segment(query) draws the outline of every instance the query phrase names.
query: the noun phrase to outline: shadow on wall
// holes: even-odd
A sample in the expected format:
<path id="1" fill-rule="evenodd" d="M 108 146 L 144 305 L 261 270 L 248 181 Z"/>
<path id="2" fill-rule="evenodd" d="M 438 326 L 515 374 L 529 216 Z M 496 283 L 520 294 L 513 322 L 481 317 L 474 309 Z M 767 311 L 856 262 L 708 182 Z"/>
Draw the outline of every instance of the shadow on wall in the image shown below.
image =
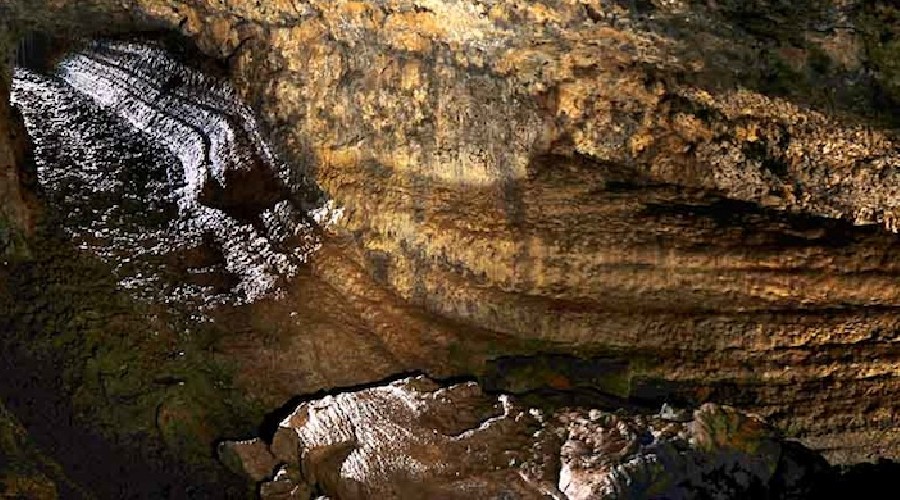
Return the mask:
<path id="1" fill-rule="evenodd" d="M 876 463 L 863 463 L 839 468 L 841 474 L 830 493 L 833 498 L 887 498 L 893 495 L 887 492 L 895 491 L 897 478 L 900 477 L 900 462 L 880 458 Z M 826 495 L 830 494 L 822 492 Z"/>
<path id="2" fill-rule="evenodd" d="M 53 68 L 55 61 L 60 55 L 60 49 L 64 50 L 65 42 L 42 32 L 30 32 L 23 36 L 18 45 L 15 56 L 15 64 L 19 67 L 23 67 L 39 71 L 49 71 Z"/>
<path id="3" fill-rule="evenodd" d="M 662 36 L 681 42 L 689 59 L 698 59 L 704 63 L 702 71 L 677 75 L 678 82 L 697 86 L 716 93 L 744 88 L 766 95 L 780 97 L 827 114 L 837 114 L 849 120 L 889 127 L 900 126 L 897 116 L 900 109 L 900 64 L 896 63 L 900 48 L 900 8 L 887 0 L 847 2 L 836 2 L 829 0 L 717 0 L 689 0 L 690 8 L 684 13 L 661 15 L 650 1 L 620 0 L 619 4 L 628 9 L 635 18 L 647 21 L 651 13 L 654 19 L 646 27 Z M 696 23 L 698 17 L 709 19 L 711 23 Z"/>

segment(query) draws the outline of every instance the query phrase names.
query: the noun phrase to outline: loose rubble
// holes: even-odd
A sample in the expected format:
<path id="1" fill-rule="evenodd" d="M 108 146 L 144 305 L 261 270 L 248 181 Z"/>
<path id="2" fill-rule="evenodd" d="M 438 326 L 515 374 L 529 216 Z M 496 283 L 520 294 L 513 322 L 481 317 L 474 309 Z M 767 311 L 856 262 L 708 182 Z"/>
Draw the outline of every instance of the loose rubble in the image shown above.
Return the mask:
<path id="1" fill-rule="evenodd" d="M 383 386 L 330 396 L 300 405 L 280 423 L 270 442 L 259 440 L 221 443 L 220 456 L 232 467 L 261 482 L 262 498 L 309 498 L 315 490 L 337 498 L 486 498 L 635 499 L 742 498 L 746 497 L 793 498 L 809 493 L 813 478 L 825 473 L 822 460 L 795 443 L 785 441 L 761 419 L 726 406 L 706 404 L 696 409 L 689 421 L 667 404 L 659 414 L 645 415 L 580 408 L 563 409 L 550 414 L 519 406 L 510 396 L 485 394 L 474 381 L 443 387 L 424 377 L 402 379 Z"/>

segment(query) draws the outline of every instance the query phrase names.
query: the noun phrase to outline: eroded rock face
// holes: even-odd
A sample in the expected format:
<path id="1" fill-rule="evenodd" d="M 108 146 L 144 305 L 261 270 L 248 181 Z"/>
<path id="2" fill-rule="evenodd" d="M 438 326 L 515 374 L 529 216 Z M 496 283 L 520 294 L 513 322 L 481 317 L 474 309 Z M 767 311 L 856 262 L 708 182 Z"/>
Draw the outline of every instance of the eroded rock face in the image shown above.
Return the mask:
<path id="1" fill-rule="evenodd" d="M 485 395 L 474 382 L 442 387 L 422 377 L 400 380 L 385 386 L 328 397 L 300 405 L 280 424 L 269 446 L 259 441 L 223 443 L 220 448 L 224 456 L 233 456 L 254 479 L 274 478 L 262 486 L 263 498 L 309 498 L 310 491 L 319 490 L 335 498 L 566 498 L 570 499 L 727 498 L 749 497 L 792 498 L 811 493 L 813 479 L 828 472 L 823 459 L 798 453 L 757 417 L 742 414 L 731 408 L 705 404 L 687 423 L 668 415 L 629 415 L 582 409 L 563 410 L 550 415 L 520 407 L 510 397 Z M 792 459 L 796 466 L 789 471 L 781 464 Z"/>
<path id="2" fill-rule="evenodd" d="M 207 50 L 231 55 L 233 79 L 251 102 L 258 102 L 280 142 L 314 160 L 317 181 L 347 214 L 342 224 L 358 243 L 352 249 L 327 247 L 312 266 L 346 296 L 366 296 L 381 288 L 432 314 L 507 335 L 625 352 L 624 357 L 649 360 L 634 377 L 672 381 L 692 400 L 726 400 L 761 412 L 847 458 L 893 447 L 896 439 L 894 332 L 896 237 L 889 231 L 897 195 L 894 136 L 875 111 L 876 84 L 865 77 L 865 36 L 827 27 L 862 22 L 845 3 L 811 2 L 804 11 L 773 11 L 765 4 L 650 2 L 640 11 L 609 2 L 426 2 L 340 3 L 311 1 L 293 6 L 259 8 L 235 2 L 212 23 L 182 12 L 183 28 Z M 865 397 L 879 400 L 865 418 L 856 418 L 860 406 L 840 403 Z M 814 89 L 819 81 L 837 82 L 838 96 L 819 95 Z M 740 24 L 751 13 L 772 27 Z M 231 13 L 256 21 L 249 26 L 229 21 Z M 352 278 L 360 268 L 373 279 L 366 284 Z"/>
<path id="3" fill-rule="evenodd" d="M 660 387 L 688 399 L 730 402 L 757 411 L 843 461 L 898 454 L 896 356 L 897 191 L 895 110 L 896 69 L 887 44 L 872 44 L 893 29 L 878 17 L 892 8 L 884 2 L 805 1 L 794 4 L 763 2 L 665 2 L 405 0 L 346 2 L 185 2 L 157 0 L 69 2 L 4 1 L 3 19 L 30 28 L 104 31 L 103 23 L 179 29 L 207 53 L 228 59 L 232 82 L 279 142 L 344 212 L 339 238 L 328 240 L 310 264 L 311 273 L 339 298 L 325 304 L 340 324 L 372 344 L 352 344 L 349 366 L 371 362 L 358 377 L 427 365 L 439 353 L 484 333 L 503 339 L 559 343 L 563 349 L 613 354 L 630 363 L 625 393 Z M 241 383 L 260 392 L 277 384 L 272 400 L 354 380 L 343 365 L 305 371 L 310 348 L 298 334 L 266 352 L 249 334 Z M 323 352 L 342 352 L 345 347 L 322 342 Z M 258 369 L 277 355 L 274 369 Z M 453 363 L 434 363 L 450 373 Z"/>
<path id="4" fill-rule="evenodd" d="M 33 198 L 33 186 L 28 181 L 28 164 L 26 155 L 29 149 L 29 142 L 21 117 L 10 105 L 8 98 L 12 82 L 12 67 L 9 62 L 0 58 L 0 177 L 0 234 L 0 256 L 5 260 L 11 257 L 28 253 L 25 237 L 33 228 L 38 206 Z M 9 40 L 13 34 L 4 31 L 0 36 L 0 46 L 9 45 Z"/>
<path id="5" fill-rule="evenodd" d="M 218 304 L 250 303 L 275 293 L 319 245 L 313 213 L 302 210 L 294 200 L 304 200 L 314 210 L 315 194 L 292 191 L 283 179 L 289 175 L 261 137 L 254 118 L 229 85 L 186 66 L 155 45 L 97 41 L 64 58 L 52 74 L 43 74 L 22 68 L 16 71 L 13 101 L 23 113 L 37 147 L 34 154 L 44 192 L 55 203 L 68 206 L 65 228 L 81 248 L 117 265 L 122 287 L 145 299 L 168 303 L 189 303 L 203 310 Z"/>

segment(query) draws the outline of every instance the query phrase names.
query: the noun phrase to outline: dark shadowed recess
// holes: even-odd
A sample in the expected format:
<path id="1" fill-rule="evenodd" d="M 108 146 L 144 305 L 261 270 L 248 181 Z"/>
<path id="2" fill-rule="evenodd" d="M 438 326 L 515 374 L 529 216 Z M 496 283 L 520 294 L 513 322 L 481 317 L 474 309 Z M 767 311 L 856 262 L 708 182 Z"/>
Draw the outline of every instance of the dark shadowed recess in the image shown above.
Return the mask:
<path id="1" fill-rule="evenodd" d="M 27 431 L 29 437 L 44 455 L 61 465 L 65 476 L 81 489 L 101 498 L 239 498 L 247 491 L 243 480 L 224 471 L 214 458 L 211 443 L 191 445 L 192 453 L 185 453 L 186 446 L 165 437 L 175 434 L 180 441 L 189 442 L 191 438 L 154 420 L 154 406 L 170 400 L 173 386 L 179 382 L 187 387 L 206 388 L 216 385 L 206 371 L 214 366 L 198 346 L 189 350 L 200 353 L 187 365 L 167 356 L 166 339 L 160 346 L 146 341 L 149 328 L 146 318 L 116 291 L 109 269 L 94 259 L 76 254 L 59 230 L 43 227 L 36 236 L 44 246 L 44 254 L 28 262 L 12 264 L 0 278 L 5 288 L 0 290 L 0 382 L 0 399 Z M 236 415 L 225 416 L 231 423 L 216 422 L 217 402 L 234 396 L 225 391 L 193 402 L 201 411 L 184 419 L 204 418 L 209 409 L 216 432 L 236 433 L 236 428 L 250 430 L 258 414 Z M 63 499 L 82 497 L 66 483 L 59 483 Z M 178 376 L 173 382 L 159 375 L 172 372 Z M 90 365 L 118 368 L 93 371 Z M 193 339 L 189 345 L 202 344 L 204 339 Z"/>
<path id="2" fill-rule="evenodd" d="M 175 31 L 169 30 L 129 30 L 104 33 L 104 39 L 126 41 L 150 41 L 160 44 L 168 53 L 182 64 L 216 78 L 228 78 L 228 62 L 202 55 L 193 40 Z M 78 37 L 39 31 L 31 31 L 22 36 L 16 51 L 16 65 L 42 72 L 52 72 L 55 66 L 65 55 L 91 43 L 92 37 Z"/>
<path id="3" fill-rule="evenodd" d="M 66 362 L 31 355 L 19 347 L 4 345 L 0 377 L 4 382 L 0 388 L 0 393 L 5 403 L 28 431 L 29 436 L 43 453 L 61 465 L 65 474 L 77 487 L 65 482 L 57 483 L 61 498 L 80 498 L 85 491 L 98 498 L 224 498 L 244 490 L 241 480 L 226 474 L 213 478 L 186 474 L 192 468 L 159 450 L 153 450 L 148 436 L 144 436 L 148 443 L 122 442 L 94 431 L 75 420 L 69 396 L 60 389 L 67 386 L 56 367 Z"/>
<path id="4" fill-rule="evenodd" d="M 177 331 L 155 343 L 147 340 L 151 329 L 146 307 L 134 306 L 117 288 L 109 266 L 77 251 L 62 230 L 58 212 L 66 210 L 41 193 L 35 182 L 29 183 L 47 207 L 32 242 L 37 250 L 31 260 L 11 262 L 0 270 L 0 398 L 44 456 L 59 464 L 68 480 L 57 483 L 61 498 L 79 498 L 89 494 L 99 498 L 241 498 L 248 492 L 245 480 L 226 471 L 216 460 L 211 442 L 190 435 L 192 426 L 200 424 L 204 431 L 215 434 L 251 433 L 262 414 L 245 403 L 240 403 L 228 384 L 228 367 L 221 367 L 207 348 L 213 341 L 200 335 L 179 345 Z M 32 32 L 22 39 L 15 56 L 19 65 L 48 73 L 65 54 L 90 41 Z M 189 41 L 172 32 L 121 35 L 148 37 L 161 43 L 184 62 L 220 78 L 227 74 L 226 64 L 200 55 Z M 161 421 L 161 409 L 175 397 L 170 416 L 171 423 Z M 169 355 L 173 345 L 189 352 L 184 361 Z M 187 387 L 191 392 L 173 397 L 175 387 Z"/>
<path id="5" fill-rule="evenodd" d="M 443 386 L 472 382 L 479 383 L 486 394 L 497 395 L 512 395 L 522 404 L 551 411 L 566 407 L 585 406 L 612 411 L 620 409 L 648 412 L 658 411 L 662 403 L 675 401 L 671 395 L 661 390 L 656 392 L 649 390 L 631 399 L 624 393 L 629 362 L 613 357 L 582 357 L 561 353 L 544 353 L 539 354 L 516 356 L 501 356 L 489 361 L 480 373 L 469 376 L 447 377 L 434 377 L 425 372 L 413 371 L 394 374 L 383 379 L 356 385 L 331 388 L 292 398 L 279 408 L 267 414 L 260 427 L 260 437 L 267 441 L 271 440 L 280 423 L 292 413 L 296 407 L 305 402 L 331 396 L 383 386 L 401 378 L 425 375 Z M 685 399 L 678 399 L 677 403 L 686 403 Z"/>
<path id="6" fill-rule="evenodd" d="M 661 219 L 668 216 L 682 220 L 706 221 L 719 228 L 743 228 L 744 235 L 742 239 L 731 243 L 736 246 L 747 246 L 752 239 L 756 250 L 797 248 L 814 246 L 834 249 L 848 246 L 868 238 L 881 236 L 888 242 L 892 238 L 878 225 L 857 226 L 846 220 L 799 213 L 793 213 L 762 207 L 754 203 L 715 196 L 710 196 L 701 202 L 693 203 L 672 203 L 666 204 L 648 203 L 640 216 Z"/>

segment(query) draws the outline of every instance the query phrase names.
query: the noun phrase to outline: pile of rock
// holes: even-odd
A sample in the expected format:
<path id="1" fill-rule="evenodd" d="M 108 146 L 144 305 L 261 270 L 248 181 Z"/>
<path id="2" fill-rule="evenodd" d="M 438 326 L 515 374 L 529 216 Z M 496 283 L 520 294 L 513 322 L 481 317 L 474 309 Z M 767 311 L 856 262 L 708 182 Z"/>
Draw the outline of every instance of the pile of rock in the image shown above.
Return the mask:
<path id="1" fill-rule="evenodd" d="M 733 498 L 764 495 L 769 498 L 797 498 L 811 493 L 816 478 L 828 473 L 830 467 L 821 457 L 793 442 L 785 441 L 760 419 L 725 406 L 706 404 L 691 413 L 665 405 L 658 414 L 644 415 L 579 408 L 564 409 L 550 414 L 520 406 L 510 397 L 485 394 L 475 382 L 442 387 L 425 377 L 403 379 L 384 386 L 331 396 L 299 405 L 279 426 L 272 439 L 222 443 L 219 450 L 224 461 L 261 482 L 262 498 L 313 498 L 321 493 L 335 498 L 550 498 L 562 499 L 631 498 Z"/>

